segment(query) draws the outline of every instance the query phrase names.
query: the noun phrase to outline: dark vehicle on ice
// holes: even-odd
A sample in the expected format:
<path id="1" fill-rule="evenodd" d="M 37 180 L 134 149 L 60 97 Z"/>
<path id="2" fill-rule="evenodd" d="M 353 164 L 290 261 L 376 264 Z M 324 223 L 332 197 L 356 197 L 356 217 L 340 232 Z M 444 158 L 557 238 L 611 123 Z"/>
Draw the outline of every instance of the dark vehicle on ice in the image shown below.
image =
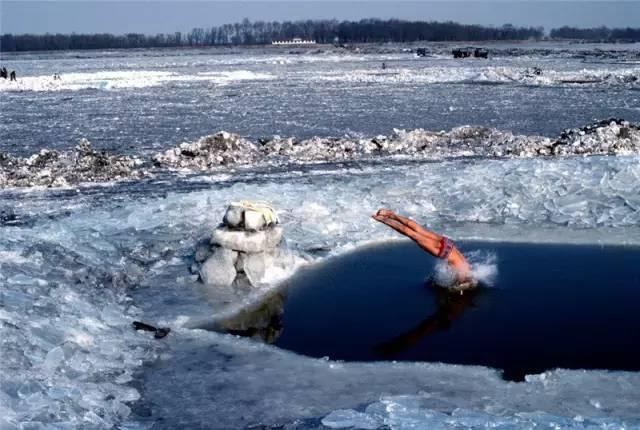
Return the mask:
<path id="1" fill-rule="evenodd" d="M 488 51 L 484 48 L 467 47 L 463 48 L 456 48 L 452 50 L 453 58 L 467 58 L 471 57 L 480 58 L 488 58 Z"/>

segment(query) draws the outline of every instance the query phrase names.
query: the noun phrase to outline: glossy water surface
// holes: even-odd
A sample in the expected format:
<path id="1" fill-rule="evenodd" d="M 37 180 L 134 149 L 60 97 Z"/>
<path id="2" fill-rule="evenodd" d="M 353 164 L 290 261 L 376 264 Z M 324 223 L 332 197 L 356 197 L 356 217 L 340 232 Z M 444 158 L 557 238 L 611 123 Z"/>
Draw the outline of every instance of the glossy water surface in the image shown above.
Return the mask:
<path id="1" fill-rule="evenodd" d="M 311 356 L 354 361 L 376 361 L 383 360 L 426 361 L 489 366 L 504 370 L 505 379 L 522 380 L 526 374 L 536 374 L 553 368 L 640 370 L 640 325 L 636 311 L 640 296 L 640 249 L 635 247 L 546 245 L 467 242 L 460 247 L 466 251 L 479 251 L 495 258 L 498 272 L 493 285 L 459 295 L 425 285 L 424 279 L 433 271 L 434 260 L 412 243 L 406 243 L 372 247 L 339 257 L 301 273 L 292 280 L 282 318 L 282 333 L 275 345 Z"/>

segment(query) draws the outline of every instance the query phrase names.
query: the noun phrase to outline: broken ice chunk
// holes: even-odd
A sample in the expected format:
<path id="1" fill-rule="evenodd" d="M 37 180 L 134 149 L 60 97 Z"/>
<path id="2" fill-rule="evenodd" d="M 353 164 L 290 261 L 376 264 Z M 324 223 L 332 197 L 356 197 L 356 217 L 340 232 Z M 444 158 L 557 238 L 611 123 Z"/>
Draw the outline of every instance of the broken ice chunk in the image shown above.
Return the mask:
<path id="1" fill-rule="evenodd" d="M 264 278 L 268 268 L 273 265 L 274 255 L 264 252 L 263 253 L 245 254 L 243 255 L 242 270 L 247 276 L 251 284 L 255 286 L 261 283 Z"/>
<path id="2" fill-rule="evenodd" d="M 243 207 L 235 205 L 230 205 L 227 209 L 223 219 L 224 224 L 230 227 L 235 228 L 239 227 L 242 223 L 243 219 Z"/>
<path id="3" fill-rule="evenodd" d="M 200 270 L 200 275 L 203 283 L 208 284 L 226 286 L 230 286 L 232 283 L 236 276 L 235 261 L 237 257 L 237 253 L 231 250 L 220 247 L 219 248 L 215 248 L 213 254 L 205 261 Z"/>
<path id="4" fill-rule="evenodd" d="M 264 230 L 255 232 L 239 231 L 235 231 L 225 227 L 220 227 L 214 230 L 211 240 L 212 244 L 237 251 L 252 253 L 262 252 L 266 250 L 275 248 L 280 242 L 282 238 L 283 232 L 282 227 L 277 226 Z"/>
<path id="5" fill-rule="evenodd" d="M 62 348 L 58 346 L 59 347 L 55 347 L 48 352 L 42 365 L 42 369 L 45 374 L 51 375 L 57 368 L 64 359 L 64 352 Z"/>
<path id="6" fill-rule="evenodd" d="M 265 227 L 266 223 L 263 214 L 260 212 L 248 210 L 245 210 L 244 215 L 244 226 L 246 230 L 256 231 L 261 229 Z"/>
<path id="7" fill-rule="evenodd" d="M 374 430 L 382 426 L 383 423 L 377 420 L 371 416 L 351 409 L 343 409 L 334 411 L 321 420 L 322 424 L 327 427 L 334 428 L 351 428 L 367 430 Z"/>

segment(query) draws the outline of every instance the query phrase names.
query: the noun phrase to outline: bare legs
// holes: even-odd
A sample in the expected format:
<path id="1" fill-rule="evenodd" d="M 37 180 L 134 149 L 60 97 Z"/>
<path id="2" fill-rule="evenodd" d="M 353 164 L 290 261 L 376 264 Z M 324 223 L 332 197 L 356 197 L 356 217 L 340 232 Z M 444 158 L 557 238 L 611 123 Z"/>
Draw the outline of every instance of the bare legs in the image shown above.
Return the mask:
<path id="1" fill-rule="evenodd" d="M 438 257 L 443 236 L 424 228 L 414 221 L 408 218 L 399 215 L 387 209 L 380 209 L 372 218 L 382 223 L 415 241 L 420 247 L 434 256 Z M 458 249 L 454 247 L 452 251 L 447 258 L 447 263 L 456 271 L 459 281 L 465 281 L 470 279 L 471 275 L 471 267 Z"/>
<path id="2" fill-rule="evenodd" d="M 440 243 L 442 237 L 425 229 L 411 219 L 398 215 L 393 212 L 386 209 L 381 209 L 372 217 L 376 220 L 388 226 L 413 240 L 422 248 L 434 256 L 438 255 Z"/>

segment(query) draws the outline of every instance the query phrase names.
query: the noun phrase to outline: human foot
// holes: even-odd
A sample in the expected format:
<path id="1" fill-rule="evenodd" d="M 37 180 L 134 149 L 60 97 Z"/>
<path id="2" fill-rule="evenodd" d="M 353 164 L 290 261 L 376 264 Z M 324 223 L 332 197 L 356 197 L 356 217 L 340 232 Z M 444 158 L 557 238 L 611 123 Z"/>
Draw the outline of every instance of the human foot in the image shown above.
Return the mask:
<path id="1" fill-rule="evenodd" d="M 387 217 L 391 217 L 395 216 L 395 213 L 388 209 L 382 208 L 377 211 L 376 216 Z"/>

